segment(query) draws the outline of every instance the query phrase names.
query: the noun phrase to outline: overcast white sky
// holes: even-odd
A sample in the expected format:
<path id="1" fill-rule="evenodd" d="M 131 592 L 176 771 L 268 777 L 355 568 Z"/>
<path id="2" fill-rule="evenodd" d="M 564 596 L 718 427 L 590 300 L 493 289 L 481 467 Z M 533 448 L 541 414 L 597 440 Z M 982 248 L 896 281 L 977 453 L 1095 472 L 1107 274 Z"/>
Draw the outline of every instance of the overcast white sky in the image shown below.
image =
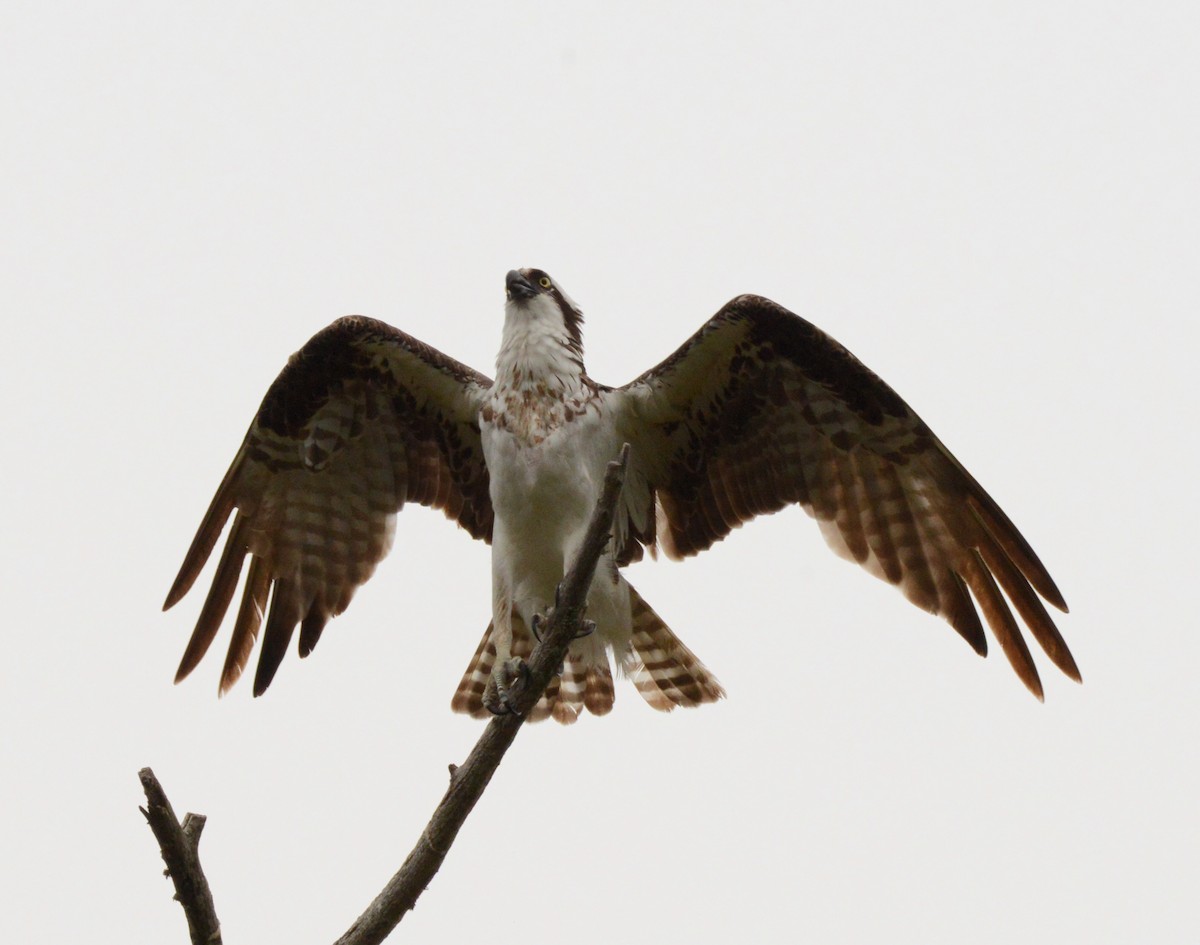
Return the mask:
<path id="1" fill-rule="evenodd" d="M 827 943 L 1195 942 L 1200 934 L 1197 709 L 1195 357 L 1200 220 L 1200 19 L 1193 4 L 974 3 L 898 4 L 581 4 L 9 3 L 0 12 L 0 248 L 7 343 L 0 350 L 4 468 L 0 940 L 186 942 L 186 929 L 141 816 L 137 768 L 153 765 L 177 807 L 210 815 L 201 850 L 229 942 L 329 942 L 341 933 L 402 861 L 480 726 L 448 712 L 449 699 L 490 614 L 488 551 L 423 508 L 401 515 L 395 551 L 304 663 L 290 653 L 268 695 L 254 701 L 245 682 L 218 702 L 214 657 L 179 688 L 170 683 L 203 594 L 164 615 L 158 609 L 196 526 L 267 386 L 290 353 L 337 315 L 376 315 L 490 374 L 500 335 L 504 271 L 526 264 L 550 270 L 585 309 L 590 373 L 620 384 L 662 359 L 734 293 L 762 292 L 820 324 L 899 389 L 1004 507 L 1045 560 L 1074 610 L 1059 621 L 1086 678 L 1078 688 L 1041 659 L 1047 702 L 1033 700 L 998 654 L 980 661 L 950 629 L 827 552 L 813 524 L 796 510 L 754 523 L 695 561 L 636 565 L 629 578 L 728 687 L 724 704 L 661 717 L 623 683 L 612 716 L 525 730 L 397 942 L 707 942 L 793 940 Z"/>

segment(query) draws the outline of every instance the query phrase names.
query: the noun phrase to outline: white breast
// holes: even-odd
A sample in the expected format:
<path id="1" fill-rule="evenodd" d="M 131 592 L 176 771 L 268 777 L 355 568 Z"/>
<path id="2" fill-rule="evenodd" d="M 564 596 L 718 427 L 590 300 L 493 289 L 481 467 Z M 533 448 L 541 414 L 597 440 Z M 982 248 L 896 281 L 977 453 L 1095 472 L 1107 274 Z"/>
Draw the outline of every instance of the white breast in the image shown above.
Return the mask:
<path id="1" fill-rule="evenodd" d="M 535 402 L 528 405 L 520 404 L 486 418 L 481 425 L 482 443 L 490 477 L 492 502 L 498 528 L 512 534 L 529 532 L 531 536 L 540 532 L 553 542 L 554 536 L 584 528 L 592 506 L 598 497 L 605 466 L 619 448 L 612 430 L 608 428 L 596 408 L 580 401 L 550 406 Z"/>

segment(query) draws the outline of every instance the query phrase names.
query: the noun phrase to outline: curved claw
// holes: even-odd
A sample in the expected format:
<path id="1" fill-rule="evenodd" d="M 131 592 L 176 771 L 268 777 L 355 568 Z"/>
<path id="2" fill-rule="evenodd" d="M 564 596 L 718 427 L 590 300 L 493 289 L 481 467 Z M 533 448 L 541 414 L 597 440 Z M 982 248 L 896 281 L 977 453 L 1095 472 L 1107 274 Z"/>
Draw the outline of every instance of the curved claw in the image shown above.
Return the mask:
<path id="1" fill-rule="evenodd" d="M 519 676 L 525 688 L 530 684 L 531 674 L 528 666 L 523 659 L 517 657 L 497 664 L 488 683 L 482 698 L 482 702 L 485 708 L 494 715 L 518 714 L 511 691 Z"/>
<path id="2" fill-rule="evenodd" d="M 542 638 L 540 630 L 543 618 L 541 614 L 536 613 L 531 617 L 530 630 L 531 632 L 537 642 L 542 642 Z"/>
<path id="3" fill-rule="evenodd" d="M 592 620 L 583 620 L 581 623 L 581 628 L 579 632 L 574 635 L 573 639 L 579 639 L 592 635 L 596 630 L 596 622 Z"/>

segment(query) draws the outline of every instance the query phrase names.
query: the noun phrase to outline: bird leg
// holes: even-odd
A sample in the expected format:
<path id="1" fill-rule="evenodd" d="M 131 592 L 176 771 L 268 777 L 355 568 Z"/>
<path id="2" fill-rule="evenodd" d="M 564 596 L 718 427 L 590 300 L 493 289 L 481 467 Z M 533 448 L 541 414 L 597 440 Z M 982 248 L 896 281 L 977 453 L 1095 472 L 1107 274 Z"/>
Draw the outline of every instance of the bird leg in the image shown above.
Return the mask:
<path id="1" fill-rule="evenodd" d="M 482 697 L 482 703 L 487 710 L 495 715 L 515 714 L 514 697 L 511 690 L 519 678 L 523 688 L 530 685 L 531 674 L 528 666 L 524 660 L 519 657 L 514 657 L 496 664 Z"/>

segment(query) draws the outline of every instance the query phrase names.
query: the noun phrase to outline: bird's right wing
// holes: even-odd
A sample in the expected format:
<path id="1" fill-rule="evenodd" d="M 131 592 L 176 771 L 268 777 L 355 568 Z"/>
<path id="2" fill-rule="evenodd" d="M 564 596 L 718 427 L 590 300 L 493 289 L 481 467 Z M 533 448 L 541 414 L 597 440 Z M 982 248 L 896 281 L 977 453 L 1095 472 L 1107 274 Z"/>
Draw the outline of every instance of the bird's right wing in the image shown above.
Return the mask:
<path id="1" fill-rule="evenodd" d="M 340 319 L 313 337 L 288 363 L 269 390 L 203 520 L 163 607 L 170 608 L 188 592 L 212 551 L 231 513 L 237 510 L 212 585 L 179 668 L 176 682 L 193 670 L 211 644 L 233 598 L 246 556 L 251 560 L 220 684 L 222 693 L 233 685 L 248 661 L 265 614 L 266 627 L 254 685 L 255 696 L 266 690 L 299 623 L 301 657 L 311 652 L 329 618 L 342 612 L 390 547 L 396 512 L 408 501 L 440 509 L 474 537 L 490 542 L 493 516 L 477 418 L 491 380 L 383 322 L 354 316 Z"/>

